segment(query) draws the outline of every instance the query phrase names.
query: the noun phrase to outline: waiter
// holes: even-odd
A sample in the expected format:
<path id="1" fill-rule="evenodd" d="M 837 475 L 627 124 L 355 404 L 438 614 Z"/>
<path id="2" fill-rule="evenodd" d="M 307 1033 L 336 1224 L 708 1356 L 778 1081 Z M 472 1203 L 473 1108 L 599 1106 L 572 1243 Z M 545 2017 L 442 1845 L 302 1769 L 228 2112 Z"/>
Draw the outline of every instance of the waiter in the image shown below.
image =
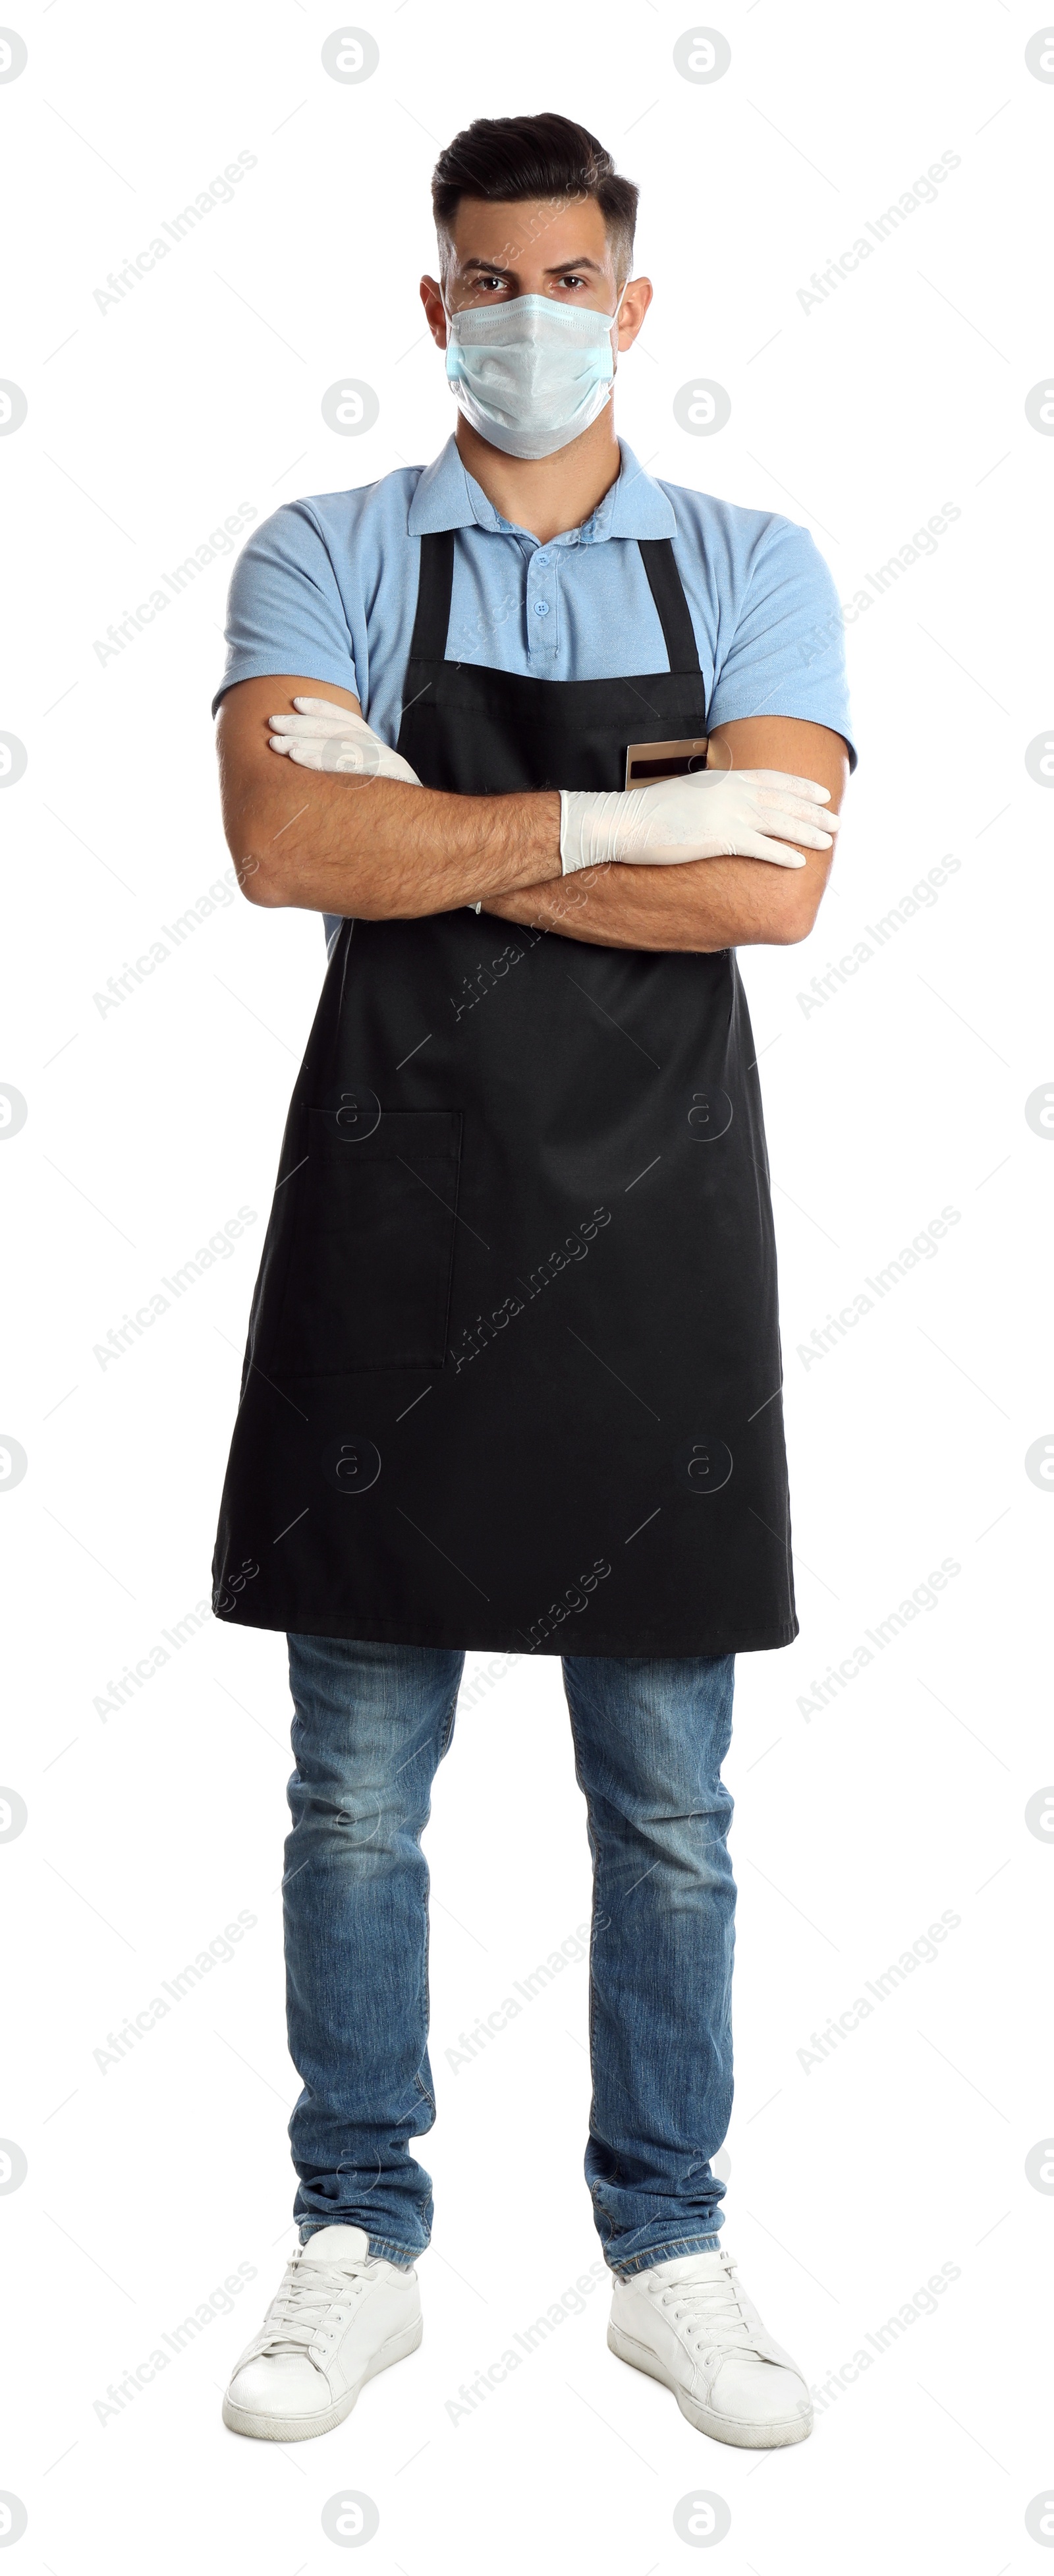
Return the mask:
<path id="1" fill-rule="evenodd" d="M 440 276 L 421 280 L 423 308 L 459 410 L 454 434 L 433 464 L 283 507 L 247 543 L 233 575 L 219 730 L 226 836 L 250 900 L 324 915 L 329 967 L 290 1107 L 255 1295 L 213 1565 L 217 1616 L 287 1633 L 294 1714 L 285 1887 L 288 2041 L 304 2085 L 291 2119 L 299 2244 L 263 2326 L 234 2369 L 223 2416 L 239 2432 L 283 2441 L 321 2433 L 346 2417 L 365 2379 L 413 2349 L 422 2334 L 415 2260 L 431 2237 L 431 2181 L 410 2148 L 436 2117 L 428 2050 L 427 1873 L 420 1845 L 436 1766 L 450 1745 L 465 1648 L 560 1655 L 594 1862 L 590 2021 L 593 2091 L 585 2170 L 612 2286 L 611 2350 L 666 2383 L 700 2431 L 751 2448 L 790 2444 L 811 2429 L 808 2386 L 763 2325 L 720 2241 L 724 2187 L 712 2167 L 730 2118 L 733 1907 L 725 1785 L 735 1653 L 783 1646 L 795 1636 L 774 1241 L 759 1080 L 736 948 L 806 937 L 824 889 L 851 749 L 834 586 L 807 532 L 784 519 L 651 479 L 615 433 L 611 383 L 652 299 L 631 265 L 637 190 L 585 128 L 546 114 L 475 122 L 441 154 L 432 182 Z M 534 2234 L 535 2214 L 516 2193 L 508 2231 Z M 478 2149 L 502 2200 L 498 2140 Z M 508 1868 L 525 1865 L 512 1820 Z"/>

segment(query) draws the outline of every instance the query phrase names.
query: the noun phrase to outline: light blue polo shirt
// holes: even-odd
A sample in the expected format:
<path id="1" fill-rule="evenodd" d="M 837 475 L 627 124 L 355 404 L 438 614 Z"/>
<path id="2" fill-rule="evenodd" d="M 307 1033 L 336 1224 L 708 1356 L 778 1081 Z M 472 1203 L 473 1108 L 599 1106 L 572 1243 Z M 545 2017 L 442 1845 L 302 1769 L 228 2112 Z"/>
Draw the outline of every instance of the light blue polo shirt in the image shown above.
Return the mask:
<path id="1" fill-rule="evenodd" d="M 234 566 L 228 602 L 226 667 L 212 710 L 233 683 L 286 673 L 355 692 L 370 726 L 395 748 L 416 607 L 422 533 L 456 530 L 447 659 L 563 682 L 668 670 L 668 654 L 636 538 L 670 537 L 695 632 L 710 726 L 748 716 L 783 715 L 823 724 L 844 737 L 855 768 L 844 659 L 843 620 L 834 581 L 808 530 L 784 517 L 650 478 L 622 439 L 620 474 L 586 522 L 544 542 L 503 518 L 467 471 L 452 436 L 430 466 L 401 468 L 366 486 L 311 496 L 283 506 L 250 535 Z"/>

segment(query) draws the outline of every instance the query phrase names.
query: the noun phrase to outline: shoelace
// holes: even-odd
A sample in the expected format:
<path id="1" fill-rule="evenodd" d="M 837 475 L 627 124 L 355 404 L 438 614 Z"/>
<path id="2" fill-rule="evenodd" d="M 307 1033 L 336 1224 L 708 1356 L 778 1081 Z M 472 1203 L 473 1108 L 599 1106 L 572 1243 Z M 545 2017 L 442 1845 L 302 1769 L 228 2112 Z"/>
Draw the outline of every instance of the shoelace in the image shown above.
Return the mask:
<path id="1" fill-rule="evenodd" d="M 687 2337 L 707 2351 L 753 2353 L 760 2358 L 767 2357 L 758 2338 L 758 2329 L 751 2327 L 744 2314 L 734 2278 L 735 2258 L 722 2256 L 722 2274 L 701 2276 L 691 2271 L 666 2276 L 661 2290 L 654 2291 L 659 2305 L 671 2307 L 676 2320 L 685 2319 Z"/>
<path id="2" fill-rule="evenodd" d="M 307 2351 L 318 2336 L 328 2311 L 335 2309 L 334 2325 L 344 2322 L 352 2304 L 365 2287 L 364 2267 L 350 2264 L 345 2268 L 294 2257 L 287 2267 L 285 2278 L 268 2312 L 258 2349 L 261 2355 L 269 2356 L 283 2350 Z"/>

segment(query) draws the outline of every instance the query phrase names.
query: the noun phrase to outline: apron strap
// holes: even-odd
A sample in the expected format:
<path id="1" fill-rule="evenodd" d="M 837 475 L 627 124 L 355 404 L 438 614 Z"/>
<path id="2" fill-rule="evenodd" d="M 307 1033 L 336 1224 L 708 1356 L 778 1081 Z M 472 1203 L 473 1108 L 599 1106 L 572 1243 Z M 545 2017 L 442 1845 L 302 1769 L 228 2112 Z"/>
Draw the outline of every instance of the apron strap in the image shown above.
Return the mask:
<path id="1" fill-rule="evenodd" d="M 661 624 L 671 672 L 698 673 L 701 667 L 691 618 L 670 539 L 638 540 L 638 547 Z"/>
<path id="2" fill-rule="evenodd" d="M 445 659 L 452 590 L 454 558 L 454 530 L 424 533 L 421 538 L 418 594 L 410 654 L 411 661 L 441 661 Z M 638 540 L 638 548 L 661 624 L 671 672 L 699 673 L 701 668 L 689 609 L 670 539 Z"/>
<path id="3" fill-rule="evenodd" d="M 446 654 L 454 563 L 454 533 L 453 529 L 423 534 L 420 541 L 420 564 L 416 614 L 410 650 L 410 661 L 444 661 Z"/>

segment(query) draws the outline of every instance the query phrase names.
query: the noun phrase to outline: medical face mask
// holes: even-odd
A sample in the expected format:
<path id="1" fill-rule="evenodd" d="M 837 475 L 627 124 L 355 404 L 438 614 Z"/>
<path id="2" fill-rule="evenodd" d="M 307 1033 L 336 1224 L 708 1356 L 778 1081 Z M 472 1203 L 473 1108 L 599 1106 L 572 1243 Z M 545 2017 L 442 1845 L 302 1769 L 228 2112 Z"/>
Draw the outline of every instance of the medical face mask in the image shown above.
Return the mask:
<path id="1" fill-rule="evenodd" d="M 526 295 L 497 306 L 470 307 L 448 316 L 447 376 L 461 411 L 483 438 L 506 454 L 533 461 L 565 447 L 593 423 L 609 400 L 615 371 L 614 330 L 623 296 L 613 316 L 541 295 Z"/>

